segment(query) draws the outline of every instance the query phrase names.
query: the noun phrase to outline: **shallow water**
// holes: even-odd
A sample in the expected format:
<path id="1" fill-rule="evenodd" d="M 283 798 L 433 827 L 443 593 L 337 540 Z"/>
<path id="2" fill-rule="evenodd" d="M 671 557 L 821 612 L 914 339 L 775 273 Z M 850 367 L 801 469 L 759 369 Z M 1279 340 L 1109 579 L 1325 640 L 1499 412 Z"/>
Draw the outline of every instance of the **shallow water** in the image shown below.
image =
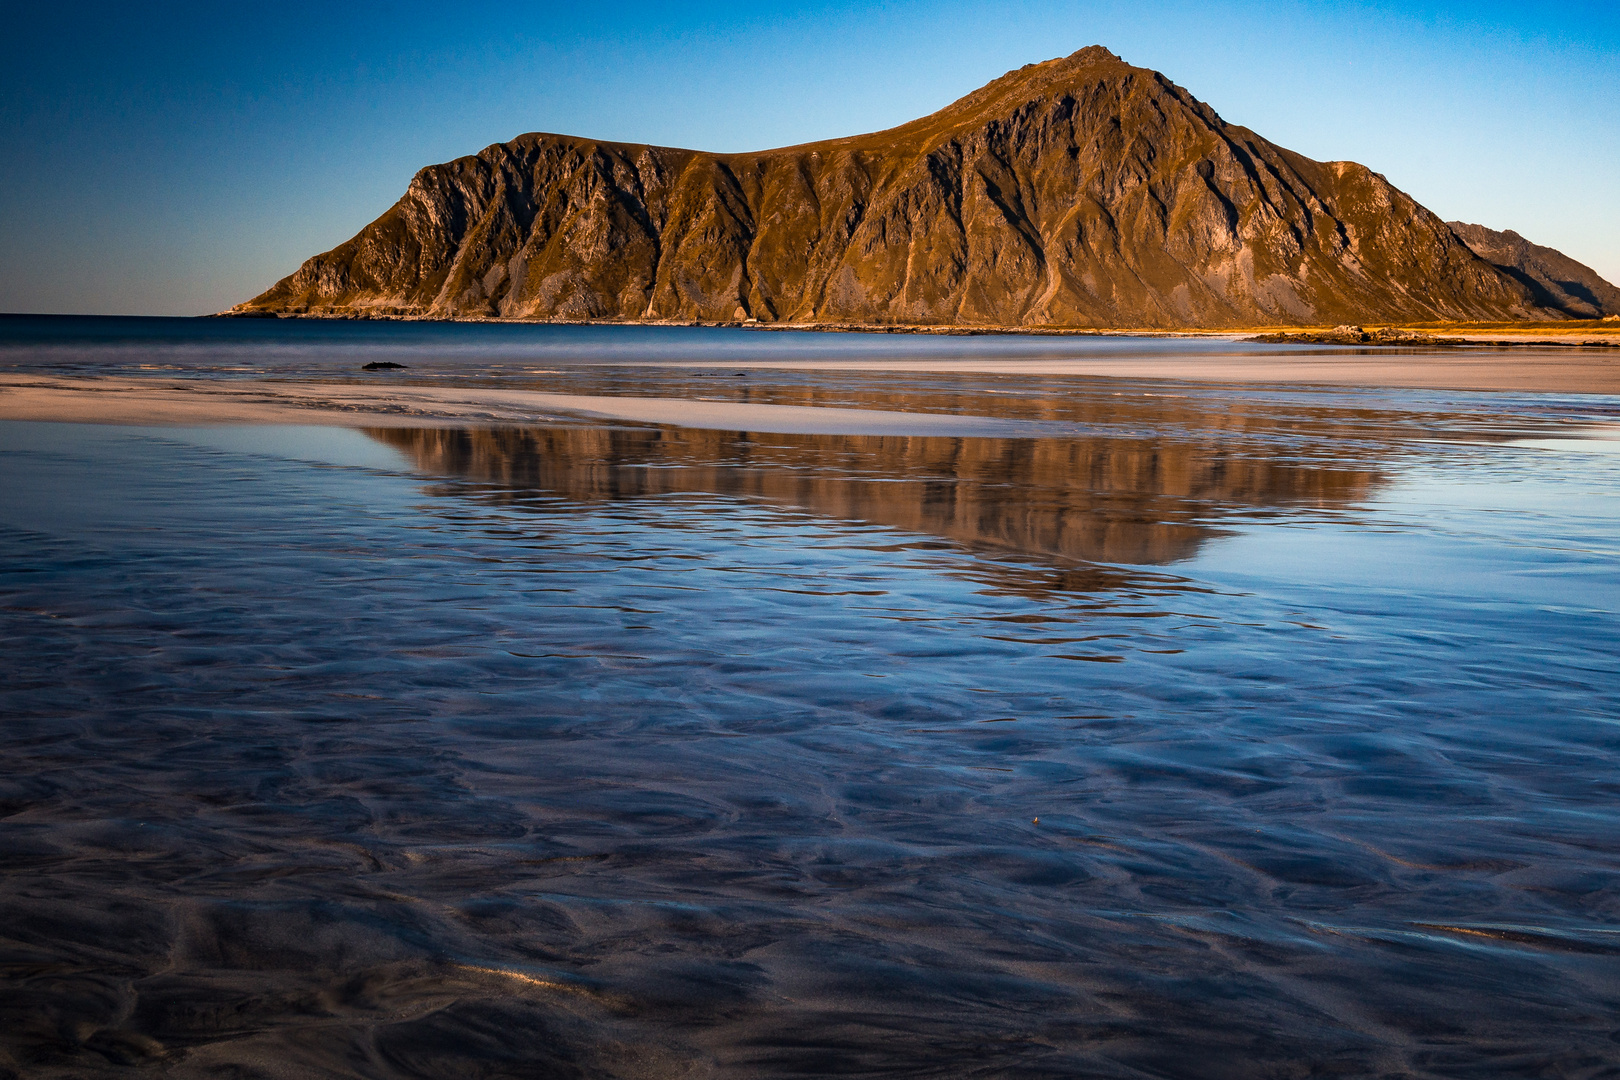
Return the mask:
<path id="1" fill-rule="evenodd" d="M 555 374 L 552 368 L 650 363 L 720 364 L 753 360 L 942 360 L 989 357 L 1002 360 L 1159 355 L 1165 342 L 1148 338 L 1084 336 L 857 334 L 798 331 L 757 331 L 720 327 L 611 326 L 320 320 L 216 319 L 0 315 L 0 371 L 49 369 L 99 374 L 205 374 L 211 377 L 298 377 L 350 375 L 366 362 L 403 363 L 417 376 L 464 377 L 494 374 L 509 376 L 538 368 L 542 374 Z M 1189 355 L 1278 354 L 1288 347 L 1209 340 L 1176 341 L 1176 351 Z"/>
<path id="2" fill-rule="evenodd" d="M 584 423 L 517 429 L 136 428 L 0 423 L 0 853 L 0 1067 L 18 1075 L 334 1076 L 1079 1075 L 1083 1076 L 1614 1076 L 1620 1053 L 1620 679 L 1616 670 L 1620 471 L 1614 398 L 1194 386 L 1122 380 L 777 372 L 732 382 L 646 368 L 560 365 L 546 387 L 679 393 L 1034 418 L 1073 429 L 1041 440 L 762 435 Z M 479 377 L 518 385 L 535 373 L 479 353 Z M 233 360 L 213 353 L 192 372 L 217 378 Z"/>

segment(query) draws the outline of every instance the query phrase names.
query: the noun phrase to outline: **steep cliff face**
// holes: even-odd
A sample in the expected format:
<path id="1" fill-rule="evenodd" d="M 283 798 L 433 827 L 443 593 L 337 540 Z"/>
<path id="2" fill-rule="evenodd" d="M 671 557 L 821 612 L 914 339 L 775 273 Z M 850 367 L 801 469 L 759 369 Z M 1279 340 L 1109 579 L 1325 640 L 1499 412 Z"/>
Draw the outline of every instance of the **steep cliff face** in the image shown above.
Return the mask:
<path id="1" fill-rule="evenodd" d="M 1554 249 L 1532 243 L 1514 231 L 1497 231 L 1473 224 L 1450 222 L 1449 226 L 1477 254 L 1525 285 L 1539 306 L 1558 309 L 1573 318 L 1588 319 L 1620 314 L 1620 289 L 1601 277 L 1597 272 Z"/>
<path id="2" fill-rule="evenodd" d="M 1475 254 L 1444 222 L 1360 164 L 1312 162 L 1235 126 L 1154 71 L 1132 67 L 1096 46 L 1010 73 L 933 115 L 885 132 L 758 153 L 725 155 L 533 133 L 419 173 L 396 205 L 347 243 L 324 253 L 237 310 L 634 320 L 649 319 L 1112 327 L 1166 327 L 1547 317 L 1528 287 Z"/>

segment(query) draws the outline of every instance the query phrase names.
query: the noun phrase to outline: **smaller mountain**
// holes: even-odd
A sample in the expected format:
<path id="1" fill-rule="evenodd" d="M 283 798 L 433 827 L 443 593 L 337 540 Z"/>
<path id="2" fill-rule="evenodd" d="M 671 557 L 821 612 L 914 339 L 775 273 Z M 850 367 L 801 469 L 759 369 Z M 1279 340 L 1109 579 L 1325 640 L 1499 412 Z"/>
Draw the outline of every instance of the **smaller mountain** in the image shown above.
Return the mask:
<path id="1" fill-rule="evenodd" d="M 1479 225 L 1453 221 L 1447 223 L 1453 231 L 1472 251 L 1530 289 L 1538 306 L 1559 309 L 1574 318 L 1599 318 L 1620 314 L 1620 289 L 1604 279 L 1595 271 L 1554 249 L 1532 243 L 1514 231 L 1497 231 Z"/>

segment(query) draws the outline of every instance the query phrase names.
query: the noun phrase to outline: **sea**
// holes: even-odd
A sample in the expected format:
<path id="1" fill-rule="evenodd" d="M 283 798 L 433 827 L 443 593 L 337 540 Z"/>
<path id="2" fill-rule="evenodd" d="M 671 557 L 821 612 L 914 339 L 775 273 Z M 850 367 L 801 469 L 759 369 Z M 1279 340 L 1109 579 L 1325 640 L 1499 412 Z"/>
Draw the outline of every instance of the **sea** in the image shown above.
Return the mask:
<path id="1" fill-rule="evenodd" d="M 926 412 L 1040 421 L 1035 438 L 753 433 L 574 418 L 486 427 L 174 426 L 0 421 L 0 1076 L 349 1077 L 1620 1077 L 1620 397 L 1178 381 L 995 372 L 999 359 L 1222 355 L 1251 347 L 1204 340 L 766 333 L 730 328 L 572 327 L 254 320 L 0 318 L 0 374 L 448 385 Z M 810 366 L 848 357 L 914 362 L 900 371 Z M 915 362 L 965 358 L 987 370 L 945 372 Z"/>

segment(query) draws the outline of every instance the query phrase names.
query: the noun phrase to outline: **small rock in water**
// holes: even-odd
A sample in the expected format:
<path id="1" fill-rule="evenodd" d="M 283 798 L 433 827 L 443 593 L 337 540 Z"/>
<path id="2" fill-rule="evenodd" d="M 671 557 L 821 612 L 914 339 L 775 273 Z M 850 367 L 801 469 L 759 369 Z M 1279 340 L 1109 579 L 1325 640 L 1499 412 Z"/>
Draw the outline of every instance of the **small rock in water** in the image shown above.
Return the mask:
<path id="1" fill-rule="evenodd" d="M 362 370 L 372 371 L 377 370 L 404 369 L 406 365 L 393 362 L 379 361 L 374 361 L 362 365 Z"/>

